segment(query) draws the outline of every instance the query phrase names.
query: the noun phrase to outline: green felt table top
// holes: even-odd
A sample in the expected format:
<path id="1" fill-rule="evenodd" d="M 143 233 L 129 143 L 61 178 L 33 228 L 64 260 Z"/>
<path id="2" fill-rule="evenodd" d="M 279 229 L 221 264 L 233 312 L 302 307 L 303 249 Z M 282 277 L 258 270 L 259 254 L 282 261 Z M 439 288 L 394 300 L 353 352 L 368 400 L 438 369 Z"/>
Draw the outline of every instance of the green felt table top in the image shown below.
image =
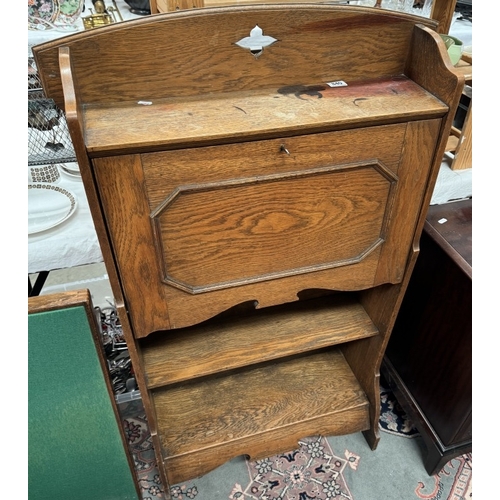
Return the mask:
<path id="1" fill-rule="evenodd" d="M 28 323 L 29 337 L 28 349 L 29 375 L 28 383 L 29 405 L 28 413 L 29 421 L 29 497 L 35 500 L 60 500 L 138 499 L 137 492 L 104 376 L 84 305 L 30 314 Z"/>

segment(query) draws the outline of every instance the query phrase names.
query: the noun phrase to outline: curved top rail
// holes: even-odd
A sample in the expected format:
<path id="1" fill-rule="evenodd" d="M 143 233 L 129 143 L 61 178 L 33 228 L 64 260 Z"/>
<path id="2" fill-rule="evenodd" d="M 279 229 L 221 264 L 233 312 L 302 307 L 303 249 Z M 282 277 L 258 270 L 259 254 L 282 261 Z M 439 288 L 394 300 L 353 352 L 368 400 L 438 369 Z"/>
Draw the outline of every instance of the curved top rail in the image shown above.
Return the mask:
<path id="1" fill-rule="evenodd" d="M 64 103 L 58 57 L 59 47 L 69 47 L 73 77 L 81 105 L 168 98 L 184 98 L 238 91 L 253 91 L 262 88 L 278 88 L 288 85 L 303 85 L 340 80 L 364 80 L 403 74 L 410 49 L 414 27 L 419 23 L 434 28 L 436 21 L 380 9 L 342 5 L 277 3 L 197 9 L 153 15 L 142 19 L 127 21 L 75 34 L 33 47 L 33 51 L 45 92 L 63 109 Z"/>

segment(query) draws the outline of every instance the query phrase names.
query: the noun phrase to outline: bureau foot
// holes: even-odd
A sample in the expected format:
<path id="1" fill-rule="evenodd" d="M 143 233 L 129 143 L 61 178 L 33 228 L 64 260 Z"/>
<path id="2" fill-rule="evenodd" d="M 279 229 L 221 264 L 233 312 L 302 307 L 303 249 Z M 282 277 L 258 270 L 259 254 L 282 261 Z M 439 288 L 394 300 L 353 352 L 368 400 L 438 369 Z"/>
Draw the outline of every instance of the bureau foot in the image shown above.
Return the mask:
<path id="1" fill-rule="evenodd" d="M 373 428 L 375 427 L 371 426 L 373 427 L 365 431 L 363 431 L 363 434 L 367 442 L 371 449 L 371 450 L 375 450 L 377 447 L 380 439 L 380 435 L 378 427 Z"/>

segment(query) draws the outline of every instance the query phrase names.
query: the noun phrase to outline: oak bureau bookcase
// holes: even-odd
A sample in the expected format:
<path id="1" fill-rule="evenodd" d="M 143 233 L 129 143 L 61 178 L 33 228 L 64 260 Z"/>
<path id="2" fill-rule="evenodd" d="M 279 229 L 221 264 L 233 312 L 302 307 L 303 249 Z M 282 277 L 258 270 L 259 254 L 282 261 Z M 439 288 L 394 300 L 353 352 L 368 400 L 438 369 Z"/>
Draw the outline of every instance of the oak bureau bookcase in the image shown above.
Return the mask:
<path id="1" fill-rule="evenodd" d="M 277 4 L 190 10 L 161 14 L 79 33 L 33 48 L 45 91 L 65 112 L 147 416 L 165 487 L 203 474 L 243 453 L 254 459 L 295 448 L 299 438 L 318 434 L 337 435 L 363 431 L 373 450 L 379 441 L 379 369 L 388 339 L 417 255 L 419 238 L 464 80 L 454 72 L 433 21 L 379 9 L 317 4 Z"/>

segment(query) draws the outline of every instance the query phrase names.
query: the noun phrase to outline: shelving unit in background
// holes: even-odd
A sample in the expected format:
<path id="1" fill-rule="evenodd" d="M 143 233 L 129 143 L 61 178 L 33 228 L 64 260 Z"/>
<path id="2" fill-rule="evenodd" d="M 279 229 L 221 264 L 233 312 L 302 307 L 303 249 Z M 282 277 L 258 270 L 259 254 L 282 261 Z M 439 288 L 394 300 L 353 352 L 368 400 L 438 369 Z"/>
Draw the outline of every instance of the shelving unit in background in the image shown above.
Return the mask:
<path id="1" fill-rule="evenodd" d="M 456 72 L 464 75 L 466 84 L 463 91 L 462 96 L 446 147 L 446 152 L 453 154 L 453 159 L 450 168 L 453 170 L 462 170 L 472 168 L 472 55 L 463 55 L 461 60 L 456 67 Z"/>
<path id="2" fill-rule="evenodd" d="M 168 12 L 196 8 L 246 4 L 255 3 L 251 0 L 150 0 L 151 10 L 152 14 Z M 448 33 L 451 25 L 457 2 L 457 0 L 434 0 L 431 17 L 439 22 L 437 29 L 438 33 Z M 373 0 L 373 6 L 380 6 L 383 0 Z M 303 0 L 291 0 L 287 3 L 302 3 Z M 347 1 L 339 0 L 336 2 L 334 1 L 330 3 L 350 3 Z M 273 3 L 272 1 L 268 2 L 260 3 Z"/>

